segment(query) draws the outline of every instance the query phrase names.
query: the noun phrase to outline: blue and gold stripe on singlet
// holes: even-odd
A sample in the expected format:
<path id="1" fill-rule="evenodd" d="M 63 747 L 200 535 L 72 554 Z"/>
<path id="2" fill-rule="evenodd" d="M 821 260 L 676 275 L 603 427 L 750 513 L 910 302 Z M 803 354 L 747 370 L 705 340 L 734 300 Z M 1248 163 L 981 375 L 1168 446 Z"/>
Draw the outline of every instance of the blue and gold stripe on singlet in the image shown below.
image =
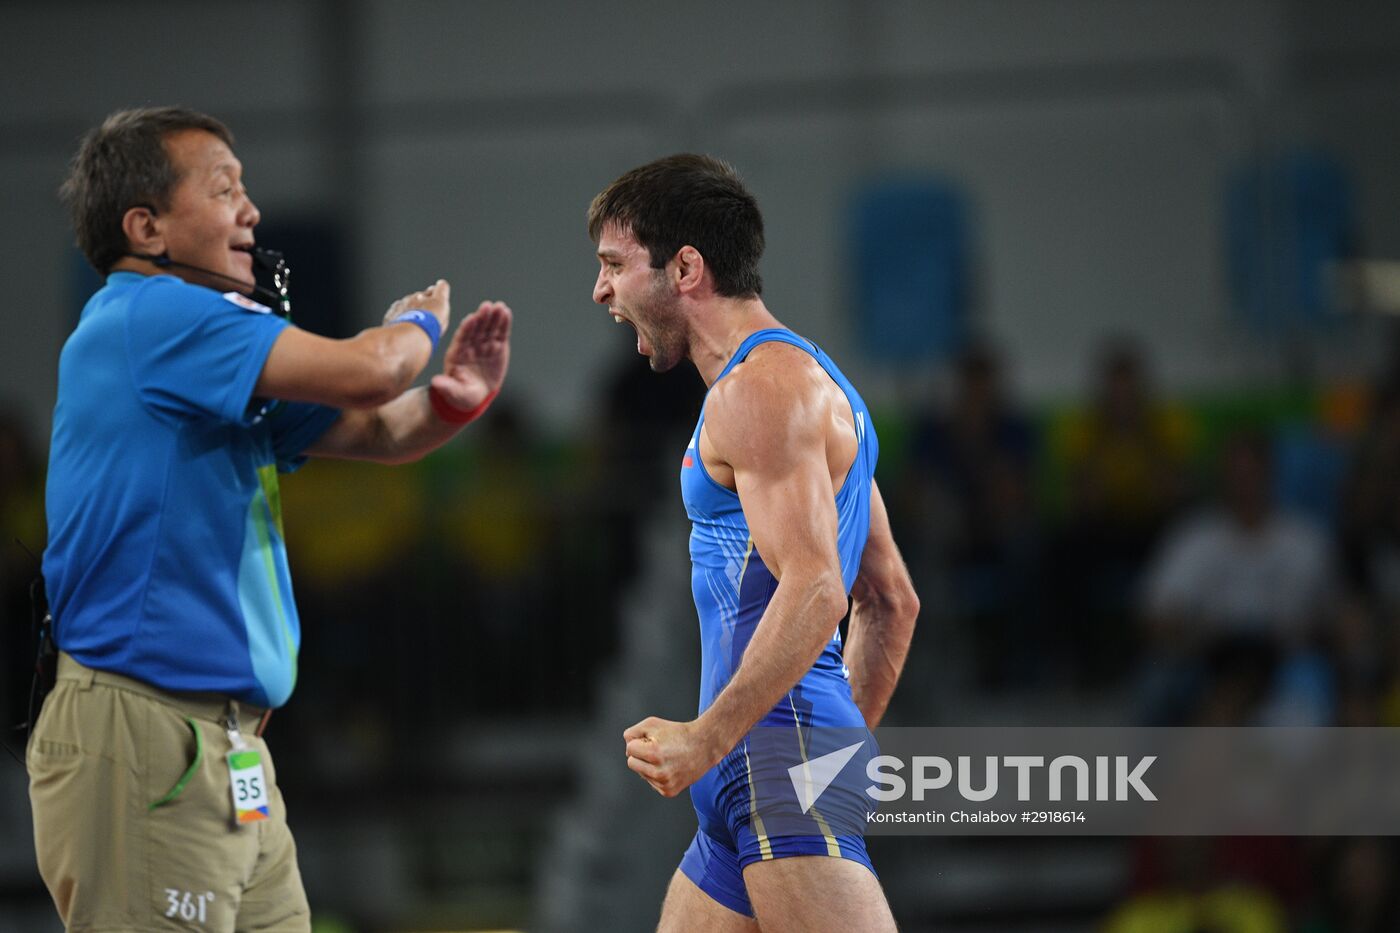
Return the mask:
<path id="1" fill-rule="evenodd" d="M 747 741 L 745 739 L 745 765 L 750 795 L 750 816 L 751 826 L 759 844 L 761 860 L 769 860 L 773 858 L 772 846 L 758 810 L 756 789 L 754 783 Z"/>
<path id="2" fill-rule="evenodd" d="M 813 803 L 808 812 L 816 821 L 826 843 L 828 856 L 840 857 L 840 848 L 827 820 L 822 816 Z M 789 706 L 792 711 L 797 735 L 799 750 L 802 761 L 804 778 L 810 783 L 810 773 L 808 769 L 809 760 L 802 734 L 802 726 L 799 714 L 793 700 L 791 690 L 787 695 Z"/>

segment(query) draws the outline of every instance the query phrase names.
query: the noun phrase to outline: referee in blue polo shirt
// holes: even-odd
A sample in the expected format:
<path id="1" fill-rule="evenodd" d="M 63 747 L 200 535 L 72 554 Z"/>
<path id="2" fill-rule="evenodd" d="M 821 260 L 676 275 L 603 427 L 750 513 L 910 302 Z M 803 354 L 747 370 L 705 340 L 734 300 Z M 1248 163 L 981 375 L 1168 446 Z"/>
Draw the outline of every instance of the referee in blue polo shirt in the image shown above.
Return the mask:
<path id="1" fill-rule="evenodd" d="M 60 652 L 58 682 L 45 704 L 26 752 L 39 867 L 65 925 L 79 929 L 310 930 L 310 916 L 270 756 L 256 726 L 266 710 L 285 704 L 295 686 L 300 633 L 283 540 L 277 477 L 313 455 L 404 463 L 438 448 L 491 403 L 508 370 L 511 312 L 503 303 L 485 302 L 457 326 L 429 388 L 411 388 L 449 324 L 449 285 L 443 281 L 393 302 L 382 325 L 340 341 L 301 331 L 260 301 L 253 270 L 258 209 L 249 197 L 228 129 L 210 116 L 179 108 L 146 108 L 115 113 L 84 138 L 63 189 L 82 252 L 107 281 L 86 306 L 61 355 L 47 488 L 49 543 L 42 562 Z"/>

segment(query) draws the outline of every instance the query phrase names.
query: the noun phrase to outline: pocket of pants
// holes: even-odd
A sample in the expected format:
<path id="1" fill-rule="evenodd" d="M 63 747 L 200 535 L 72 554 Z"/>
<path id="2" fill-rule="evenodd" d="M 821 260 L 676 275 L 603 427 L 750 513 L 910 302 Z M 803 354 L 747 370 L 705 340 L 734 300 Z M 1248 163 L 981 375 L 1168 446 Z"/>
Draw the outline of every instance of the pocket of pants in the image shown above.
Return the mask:
<path id="1" fill-rule="evenodd" d="M 57 728 L 51 717 L 46 719 L 44 714 L 52 714 L 57 703 L 52 694 L 27 743 L 26 750 L 26 764 L 31 773 L 37 768 L 61 768 L 70 766 L 83 755 L 80 746 L 73 740 L 77 738 L 70 729 Z"/>
<path id="2" fill-rule="evenodd" d="M 184 721 L 193 735 L 193 748 L 189 756 L 190 762 L 183 772 L 163 795 L 148 804 L 147 810 L 153 810 L 171 803 L 181 795 L 190 781 L 198 771 L 204 759 L 204 743 L 202 734 L 194 721 L 189 717 L 184 717 Z"/>
<path id="3" fill-rule="evenodd" d="M 31 765 L 35 763 L 54 765 L 62 765 L 80 757 L 81 751 L 79 747 L 72 744 L 43 739 L 36 737 L 30 741 L 26 756 Z"/>
<path id="4" fill-rule="evenodd" d="M 47 812 L 47 805 L 61 798 L 64 788 L 72 786 L 82 770 L 84 759 L 81 749 L 77 745 L 36 738 L 32 738 L 28 746 L 26 756 L 26 769 L 29 779 L 29 792 L 35 820 L 41 819 L 41 813 Z"/>

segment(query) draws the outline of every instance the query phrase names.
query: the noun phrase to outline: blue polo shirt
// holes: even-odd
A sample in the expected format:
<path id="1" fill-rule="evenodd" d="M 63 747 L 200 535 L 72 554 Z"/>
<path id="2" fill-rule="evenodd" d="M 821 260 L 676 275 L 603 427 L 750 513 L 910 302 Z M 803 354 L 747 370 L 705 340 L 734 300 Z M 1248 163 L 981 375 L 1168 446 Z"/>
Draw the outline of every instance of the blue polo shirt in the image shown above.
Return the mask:
<path id="1" fill-rule="evenodd" d="M 89 301 L 62 351 L 47 484 L 48 541 L 43 567 L 59 647 L 90 668 L 123 674 L 171 691 L 209 691 L 262 706 L 277 707 L 288 699 L 295 683 L 300 631 L 284 547 L 277 474 L 300 466 L 303 452 L 337 419 L 339 411 L 318 405 L 257 400 L 251 395 L 271 347 L 288 322 L 242 296 L 192 285 L 172 276 L 116 272 Z"/>

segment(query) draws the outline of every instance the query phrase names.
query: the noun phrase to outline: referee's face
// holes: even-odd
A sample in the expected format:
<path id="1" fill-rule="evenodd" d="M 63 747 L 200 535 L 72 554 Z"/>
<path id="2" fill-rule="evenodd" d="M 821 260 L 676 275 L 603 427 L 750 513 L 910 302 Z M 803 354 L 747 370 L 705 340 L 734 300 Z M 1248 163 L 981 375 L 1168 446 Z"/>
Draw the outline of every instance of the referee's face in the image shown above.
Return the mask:
<path id="1" fill-rule="evenodd" d="M 172 194 L 169 209 L 157 216 L 167 255 L 173 261 L 206 269 L 250 284 L 254 282 L 252 255 L 248 251 L 254 244 L 253 230 L 261 217 L 242 182 L 242 166 L 227 145 L 215 135 L 202 130 L 189 129 L 171 133 L 163 142 L 179 179 Z M 226 292 L 230 287 L 228 280 L 202 277 L 196 272 L 179 269 L 180 276 Z"/>

